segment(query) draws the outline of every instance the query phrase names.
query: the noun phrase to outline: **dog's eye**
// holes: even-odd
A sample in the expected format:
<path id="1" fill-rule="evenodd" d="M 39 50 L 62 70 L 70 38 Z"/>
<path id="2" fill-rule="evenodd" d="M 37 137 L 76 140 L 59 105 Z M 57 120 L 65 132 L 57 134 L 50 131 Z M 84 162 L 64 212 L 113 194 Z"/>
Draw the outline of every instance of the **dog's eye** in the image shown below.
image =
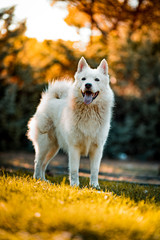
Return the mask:
<path id="1" fill-rule="evenodd" d="M 80 80 L 85 81 L 87 79 L 84 77 Z"/>
<path id="2" fill-rule="evenodd" d="M 101 81 L 97 78 L 95 78 L 95 81 Z"/>

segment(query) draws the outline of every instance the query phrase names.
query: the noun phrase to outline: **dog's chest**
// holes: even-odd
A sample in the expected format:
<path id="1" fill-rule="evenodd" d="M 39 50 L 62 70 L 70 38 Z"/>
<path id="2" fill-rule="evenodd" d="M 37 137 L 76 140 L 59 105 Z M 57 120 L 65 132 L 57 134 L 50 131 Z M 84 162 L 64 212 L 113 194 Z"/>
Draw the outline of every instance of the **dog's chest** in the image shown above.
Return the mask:
<path id="1" fill-rule="evenodd" d="M 95 138 L 100 129 L 102 128 L 104 120 L 103 121 L 103 116 L 98 110 L 97 112 L 94 108 L 92 109 L 87 110 L 89 111 L 76 112 L 76 114 L 74 116 L 74 124 L 76 129 L 81 132 L 84 136 L 88 137 Z"/>
<path id="2" fill-rule="evenodd" d="M 92 139 L 88 137 L 84 137 L 77 139 L 77 141 L 75 145 L 75 146 L 79 151 L 81 156 L 88 156 L 92 148 L 95 148 L 93 147 L 97 146 L 96 141 L 96 139 Z"/>
<path id="3" fill-rule="evenodd" d="M 78 122 L 77 127 L 78 131 L 85 137 L 83 138 L 90 137 L 92 140 L 92 138 L 96 138 L 97 135 L 100 130 L 101 125 L 99 124 L 100 123 L 93 120 L 88 120 L 84 122 L 80 121 Z"/>

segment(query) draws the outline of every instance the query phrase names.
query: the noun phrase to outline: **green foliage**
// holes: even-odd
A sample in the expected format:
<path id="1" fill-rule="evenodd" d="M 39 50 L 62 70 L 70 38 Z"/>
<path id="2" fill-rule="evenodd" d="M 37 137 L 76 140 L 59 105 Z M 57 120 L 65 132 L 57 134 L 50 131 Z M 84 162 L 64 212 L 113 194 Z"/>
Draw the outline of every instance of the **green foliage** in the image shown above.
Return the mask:
<path id="1" fill-rule="evenodd" d="M 132 156 L 135 156 L 142 160 L 153 158 L 158 159 L 160 152 L 159 147 L 160 141 L 158 128 L 159 124 L 160 114 L 158 110 L 159 106 L 158 104 L 156 105 L 148 104 L 145 98 L 143 101 L 142 99 L 130 98 L 116 97 L 116 104 L 115 111 L 113 115 L 113 119 L 105 154 L 106 153 L 115 158 L 119 153 L 123 152 L 128 154 Z"/>
<path id="2" fill-rule="evenodd" d="M 160 200 L 158 195 L 159 187 L 151 187 L 120 183 L 100 182 L 105 191 L 97 191 L 87 187 L 76 188 L 70 187 L 62 177 L 52 178 L 51 180 L 56 184 L 51 184 L 41 181 L 37 181 L 28 176 L 13 174 L 14 176 L 8 174 L 0 176 L 0 238 L 3 239 L 58 239 L 105 239 L 148 240 L 160 239 L 160 208 L 159 204 Z M 81 178 L 81 184 L 85 186 L 88 180 Z M 156 201 L 153 196 L 158 196 Z"/>
<path id="3" fill-rule="evenodd" d="M 31 143 L 29 146 L 27 140 L 25 136 L 26 135 L 28 118 L 34 114 L 36 107 L 39 101 L 41 91 L 44 89 L 44 85 L 27 86 L 27 89 L 25 85 L 25 87 L 20 89 L 15 85 L 12 84 L 4 87 L 0 89 L 0 94 L 2 98 L 0 102 L 0 113 L 1 117 L 0 122 L 1 126 L 0 130 L 1 140 L 0 149 L 3 150 L 24 149 L 28 149 L 28 151 L 31 147 Z"/>
<path id="4" fill-rule="evenodd" d="M 117 62 L 112 63 L 114 74 L 119 81 L 116 87 L 119 87 L 118 94 L 115 107 L 113 121 L 108 146 L 108 153 L 115 157 L 118 152 L 124 152 L 130 155 L 134 155 L 144 160 L 152 158 L 158 159 L 160 154 L 160 131 L 159 133 L 160 106 L 160 42 L 153 42 L 149 40 L 149 35 L 142 43 L 130 40 L 119 49 L 119 58 Z M 133 89 L 130 96 L 123 96 L 123 91 L 128 88 L 131 89 L 130 83 L 132 85 Z"/>

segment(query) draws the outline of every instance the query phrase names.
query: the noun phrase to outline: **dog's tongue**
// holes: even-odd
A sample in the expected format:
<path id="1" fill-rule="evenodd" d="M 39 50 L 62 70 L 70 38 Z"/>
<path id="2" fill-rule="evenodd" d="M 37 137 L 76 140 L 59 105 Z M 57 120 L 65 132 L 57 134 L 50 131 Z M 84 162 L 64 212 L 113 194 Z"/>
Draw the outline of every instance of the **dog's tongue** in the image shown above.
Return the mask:
<path id="1" fill-rule="evenodd" d="M 84 103 L 88 105 L 89 104 L 92 102 L 93 98 L 92 99 L 92 94 L 85 93 L 84 98 Z"/>

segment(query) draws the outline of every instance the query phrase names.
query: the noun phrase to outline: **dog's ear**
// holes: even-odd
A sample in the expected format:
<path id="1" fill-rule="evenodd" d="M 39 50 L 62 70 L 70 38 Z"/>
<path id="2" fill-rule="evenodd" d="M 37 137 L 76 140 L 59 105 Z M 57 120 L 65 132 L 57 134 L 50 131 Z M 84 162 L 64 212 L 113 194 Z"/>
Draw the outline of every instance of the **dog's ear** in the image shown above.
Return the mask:
<path id="1" fill-rule="evenodd" d="M 79 73 L 82 72 L 85 68 L 89 67 L 84 57 L 80 57 L 82 58 L 79 60 L 77 72 Z"/>
<path id="2" fill-rule="evenodd" d="M 98 67 L 98 70 L 102 72 L 104 75 L 108 75 L 108 65 L 106 60 L 104 59 L 103 59 Z"/>

